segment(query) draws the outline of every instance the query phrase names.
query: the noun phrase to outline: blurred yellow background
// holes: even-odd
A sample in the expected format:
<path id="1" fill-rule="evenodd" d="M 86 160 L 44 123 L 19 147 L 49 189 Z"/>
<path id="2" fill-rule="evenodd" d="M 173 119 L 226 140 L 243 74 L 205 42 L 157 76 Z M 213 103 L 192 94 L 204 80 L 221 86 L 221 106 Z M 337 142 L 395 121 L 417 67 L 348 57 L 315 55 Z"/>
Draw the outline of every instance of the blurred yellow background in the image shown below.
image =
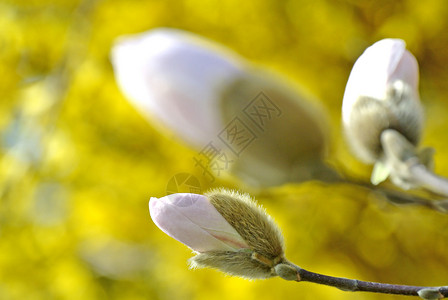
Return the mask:
<path id="1" fill-rule="evenodd" d="M 332 137 L 331 164 L 368 181 L 370 168 L 359 163 L 349 154 L 341 133 L 340 110 L 345 84 L 354 61 L 373 42 L 386 37 L 402 38 L 419 61 L 421 74 L 421 94 L 427 117 L 423 144 L 436 148 L 436 172 L 448 176 L 448 104 L 445 98 L 448 93 L 448 2 L 443 0 L 371 1 L 273 1 L 162 0 L 148 1 L 2 0 L 0 4 L 0 154 L 0 299 L 246 299 L 406 299 L 405 297 L 345 292 L 315 284 L 287 282 L 277 278 L 261 281 L 250 281 L 226 276 L 214 270 L 188 270 L 187 263 L 191 251 L 159 230 L 150 219 L 147 204 L 151 196 L 164 197 L 170 178 L 181 172 L 197 175 L 203 191 L 212 187 L 225 186 L 252 192 L 279 224 L 285 234 L 288 258 L 303 268 L 330 275 L 384 282 L 415 285 L 448 285 L 448 216 L 420 207 L 398 207 L 371 196 L 364 190 L 350 186 L 329 186 L 313 182 L 254 191 L 234 179 L 219 178 L 213 183 L 204 179 L 192 160 L 196 151 L 161 134 L 130 105 L 117 88 L 108 54 L 114 39 L 120 35 L 140 32 L 161 26 L 179 28 L 197 33 L 227 46 L 259 65 L 279 73 L 302 86 L 320 99 L 331 117 Z"/>

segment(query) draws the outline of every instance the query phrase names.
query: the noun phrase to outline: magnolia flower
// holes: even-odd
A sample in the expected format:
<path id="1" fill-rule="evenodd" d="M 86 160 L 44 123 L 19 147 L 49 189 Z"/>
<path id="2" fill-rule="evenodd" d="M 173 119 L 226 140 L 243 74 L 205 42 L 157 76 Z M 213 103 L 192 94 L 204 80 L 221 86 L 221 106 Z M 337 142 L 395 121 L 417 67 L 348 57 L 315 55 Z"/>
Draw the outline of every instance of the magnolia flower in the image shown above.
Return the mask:
<path id="1" fill-rule="evenodd" d="M 418 89 L 418 65 L 415 58 L 405 47 L 404 41 L 397 39 L 385 39 L 375 43 L 364 52 L 355 63 L 348 80 L 343 100 L 342 113 L 344 129 L 349 143 L 353 152 L 363 161 L 367 163 L 375 164 L 374 170 L 372 174 L 372 182 L 376 184 L 384 180 L 390 175 L 397 182 L 401 181 L 387 165 L 387 158 L 384 154 L 381 136 L 386 129 L 392 129 L 409 141 L 412 145 L 417 146 L 421 135 L 423 124 L 423 111 L 420 103 Z"/>
<path id="2" fill-rule="evenodd" d="M 404 41 L 397 39 L 385 39 L 375 43 L 360 56 L 354 65 L 348 80 L 343 100 L 342 114 L 344 129 L 353 152 L 364 162 L 375 163 L 381 156 L 380 134 L 387 128 L 395 129 L 402 134 L 415 146 L 419 141 L 422 129 L 423 113 L 419 98 L 418 87 L 418 65 L 415 58 L 405 47 Z"/>
<path id="3" fill-rule="evenodd" d="M 158 120 L 164 127 L 169 129 L 184 141 L 200 150 L 211 143 L 221 153 L 226 153 L 232 163 L 228 166 L 230 171 L 251 185 L 260 186 L 278 185 L 287 182 L 336 177 L 324 162 L 328 142 L 326 118 L 320 109 L 306 101 L 307 97 L 289 85 L 274 79 L 274 77 L 256 68 L 231 51 L 190 33 L 172 29 L 156 29 L 140 34 L 118 39 L 112 50 L 112 62 L 118 83 L 125 96 L 150 120 Z M 242 132 L 242 136 L 234 136 L 234 132 Z"/>
<path id="4" fill-rule="evenodd" d="M 266 278 L 279 275 L 275 267 L 285 261 L 283 239 L 279 229 L 263 209 L 255 204 L 248 195 L 241 194 L 224 190 L 216 190 L 205 195 L 190 194 L 186 193 L 174 194 L 160 198 L 151 198 L 149 205 L 150 215 L 154 222 L 162 231 L 191 248 L 197 255 L 190 259 L 191 266 L 195 268 L 209 267 L 218 269 L 229 274 L 253 279 L 260 278 Z M 283 276 L 291 268 L 278 266 L 279 273 Z"/>
<path id="5" fill-rule="evenodd" d="M 433 164 L 432 156 L 434 151 L 430 148 L 417 149 L 423 126 L 423 110 L 419 100 L 418 85 L 418 67 L 417 60 L 405 47 L 404 41 L 397 39 L 385 39 L 375 43 L 364 52 L 356 62 L 348 79 L 343 101 L 342 112 L 344 129 L 349 143 L 353 152 L 363 161 L 374 165 L 371 178 L 372 184 L 377 184 L 389 177 L 394 184 L 405 189 L 422 187 L 439 194 L 448 195 L 448 180 L 436 175 L 431 172 Z"/>

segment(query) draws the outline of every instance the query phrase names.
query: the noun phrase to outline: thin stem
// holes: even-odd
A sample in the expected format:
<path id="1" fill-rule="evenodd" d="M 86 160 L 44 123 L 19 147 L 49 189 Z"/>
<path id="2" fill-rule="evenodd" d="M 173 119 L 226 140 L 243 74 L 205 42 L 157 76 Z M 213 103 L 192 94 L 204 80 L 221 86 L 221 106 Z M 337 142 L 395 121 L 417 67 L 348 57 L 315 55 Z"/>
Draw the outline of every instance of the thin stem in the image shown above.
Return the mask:
<path id="1" fill-rule="evenodd" d="M 447 200 L 433 200 L 406 193 L 400 191 L 394 190 L 379 186 L 375 186 L 368 184 L 364 184 L 358 183 L 358 185 L 363 186 L 370 189 L 374 192 L 382 195 L 393 203 L 398 204 L 413 204 L 422 206 L 436 210 L 445 214 L 447 211 L 444 204 Z"/>
<path id="2" fill-rule="evenodd" d="M 418 293 L 425 290 L 429 290 L 439 294 L 441 299 L 443 297 L 448 297 L 448 286 L 434 287 L 415 286 L 380 283 L 350 279 L 325 275 L 308 271 L 292 264 L 298 273 L 298 277 L 297 281 L 306 281 L 335 287 L 345 291 L 359 291 L 389 294 L 416 296 L 422 296 Z"/>
<path id="3" fill-rule="evenodd" d="M 444 196 L 448 196 L 448 180 L 445 178 L 432 173 L 424 166 L 419 164 L 410 167 L 409 171 L 421 186 L 434 193 Z"/>
<path id="4" fill-rule="evenodd" d="M 434 200 L 410 194 L 396 190 L 390 189 L 386 187 L 382 186 L 373 185 L 369 183 L 361 181 L 344 174 L 344 176 L 336 180 L 331 181 L 331 183 L 343 183 L 357 186 L 368 189 L 373 192 L 387 198 L 390 202 L 401 205 L 406 204 L 411 204 L 423 206 L 432 209 L 436 210 L 443 213 L 447 213 L 448 209 L 448 199 L 438 200 Z"/>

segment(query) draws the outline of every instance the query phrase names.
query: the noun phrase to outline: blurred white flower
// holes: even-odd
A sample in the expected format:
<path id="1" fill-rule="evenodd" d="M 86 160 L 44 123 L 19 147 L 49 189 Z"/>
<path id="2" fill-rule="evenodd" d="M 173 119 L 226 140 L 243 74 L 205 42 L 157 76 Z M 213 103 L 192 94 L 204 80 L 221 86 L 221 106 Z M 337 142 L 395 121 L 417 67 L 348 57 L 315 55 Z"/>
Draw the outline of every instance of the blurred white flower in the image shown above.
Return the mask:
<path id="1" fill-rule="evenodd" d="M 219 104 L 219 97 L 226 86 L 236 77 L 242 73 L 242 64 L 236 54 L 221 48 L 193 34 L 173 29 L 156 29 L 143 33 L 119 38 L 113 47 L 111 57 L 116 78 L 121 89 L 128 99 L 132 101 L 144 116 L 151 120 L 158 120 L 189 143 L 201 148 L 218 134 L 223 127 Z"/>
<path id="2" fill-rule="evenodd" d="M 276 80 L 275 76 L 254 67 L 231 51 L 222 48 L 193 34 L 173 29 L 156 29 L 142 34 L 119 39 L 112 50 L 112 60 L 117 81 L 124 94 L 150 121 L 159 120 L 163 128 L 168 128 L 182 140 L 199 149 L 204 149 L 207 145 L 224 161 L 225 167 L 215 167 L 215 174 L 220 175 L 229 171 L 252 186 L 264 186 L 277 185 L 287 182 L 299 182 L 312 179 L 326 179 L 336 177 L 335 172 L 326 166 L 324 159 L 326 154 L 328 138 L 327 120 L 320 109 L 308 101 L 310 97 L 304 95 L 283 80 Z"/>

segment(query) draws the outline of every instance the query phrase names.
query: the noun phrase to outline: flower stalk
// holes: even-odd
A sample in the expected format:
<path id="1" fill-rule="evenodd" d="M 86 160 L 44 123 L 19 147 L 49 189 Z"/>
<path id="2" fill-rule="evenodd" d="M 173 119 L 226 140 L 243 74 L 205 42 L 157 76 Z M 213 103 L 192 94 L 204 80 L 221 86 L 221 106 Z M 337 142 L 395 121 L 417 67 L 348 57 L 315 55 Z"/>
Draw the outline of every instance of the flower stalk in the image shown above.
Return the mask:
<path id="1" fill-rule="evenodd" d="M 312 272 L 301 268 L 292 264 L 289 265 L 292 266 L 297 270 L 297 277 L 296 281 L 305 281 L 335 287 L 344 291 L 350 291 L 354 292 L 358 291 L 363 292 L 369 292 L 387 294 L 414 296 L 419 296 L 424 299 L 443 299 L 444 297 L 448 297 L 448 286 L 433 287 L 415 286 L 390 284 L 365 281 L 330 276 Z"/>

